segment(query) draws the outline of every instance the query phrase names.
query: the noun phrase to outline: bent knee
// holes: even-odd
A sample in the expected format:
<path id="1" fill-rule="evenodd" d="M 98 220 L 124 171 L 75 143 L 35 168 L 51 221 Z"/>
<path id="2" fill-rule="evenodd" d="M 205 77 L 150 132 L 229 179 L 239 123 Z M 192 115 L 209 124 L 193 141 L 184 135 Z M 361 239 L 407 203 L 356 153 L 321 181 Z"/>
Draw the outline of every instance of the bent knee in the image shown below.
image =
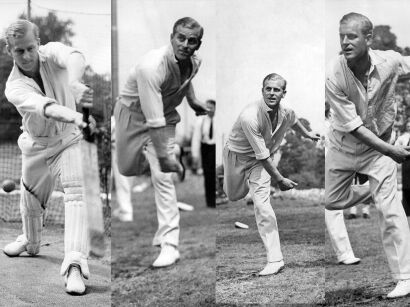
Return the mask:
<path id="1" fill-rule="evenodd" d="M 335 210 L 341 210 L 345 209 L 345 203 L 344 201 L 335 199 L 327 198 L 325 200 L 325 209 L 332 211 Z"/>

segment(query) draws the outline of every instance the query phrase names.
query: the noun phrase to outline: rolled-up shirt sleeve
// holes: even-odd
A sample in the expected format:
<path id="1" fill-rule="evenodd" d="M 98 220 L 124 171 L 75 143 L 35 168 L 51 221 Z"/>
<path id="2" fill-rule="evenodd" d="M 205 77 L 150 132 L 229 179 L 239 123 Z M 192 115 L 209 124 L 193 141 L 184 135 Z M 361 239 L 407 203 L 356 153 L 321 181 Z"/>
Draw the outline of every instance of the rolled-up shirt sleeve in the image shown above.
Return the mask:
<path id="1" fill-rule="evenodd" d="M 334 113 L 333 121 L 333 125 L 335 129 L 343 132 L 350 132 L 354 130 L 363 125 L 363 121 L 357 113 L 355 104 L 347 98 L 346 94 L 342 93 L 330 78 L 326 78 L 325 93 L 326 101 L 328 101 Z"/>
<path id="2" fill-rule="evenodd" d="M 55 102 L 52 98 L 47 97 L 40 94 L 30 87 L 17 81 L 7 84 L 5 91 L 6 98 L 21 112 L 26 113 L 35 113 L 41 116 L 46 118 L 44 112 L 44 108 L 48 105 Z"/>
<path id="3" fill-rule="evenodd" d="M 269 158 L 270 154 L 269 150 L 266 146 L 265 141 L 260 130 L 259 124 L 256 116 L 248 116 L 245 114 L 241 114 L 241 125 L 242 129 L 252 148 L 255 154 L 256 160 L 261 160 Z"/>
<path id="4" fill-rule="evenodd" d="M 164 110 L 161 91 L 161 85 L 163 82 L 163 76 L 165 76 L 164 68 L 160 65 L 159 67 L 155 67 L 141 65 L 136 67 L 135 74 L 138 86 L 139 97 L 142 111 L 147 121 L 147 126 L 154 128 L 166 126 L 166 122 L 164 114 Z"/>
<path id="5" fill-rule="evenodd" d="M 74 53 L 78 54 L 84 58 L 84 55 L 78 50 L 72 47 L 64 45 L 64 44 L 57 42 L 50 42 L 43 46 L 42 47 L 41 51 L 48 55 L 59 67 L 63 68 L 67 68 L 67 66 L 68 60 L 70 55 Z"/>

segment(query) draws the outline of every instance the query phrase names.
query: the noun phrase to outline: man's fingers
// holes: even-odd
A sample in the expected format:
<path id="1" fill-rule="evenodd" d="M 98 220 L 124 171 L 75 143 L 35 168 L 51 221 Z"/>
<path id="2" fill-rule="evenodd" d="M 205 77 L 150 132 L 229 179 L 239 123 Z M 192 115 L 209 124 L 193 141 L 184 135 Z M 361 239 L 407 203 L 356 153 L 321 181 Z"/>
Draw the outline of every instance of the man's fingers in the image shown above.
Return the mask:
<path id="1" fill-rule="evenodd" d="M 294 186 L 298 186 L 299 185 L 295 182 L 290 180 L 290 181 Z"/>

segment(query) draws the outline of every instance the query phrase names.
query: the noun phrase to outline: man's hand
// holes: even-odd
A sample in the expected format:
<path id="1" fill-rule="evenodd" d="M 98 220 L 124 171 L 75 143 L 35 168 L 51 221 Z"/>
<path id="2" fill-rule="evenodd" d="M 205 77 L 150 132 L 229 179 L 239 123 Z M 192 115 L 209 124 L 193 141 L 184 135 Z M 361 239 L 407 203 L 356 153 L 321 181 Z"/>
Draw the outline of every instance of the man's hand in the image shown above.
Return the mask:
<path id="1" fill-rule="evenodd" d="M 297 183 L 292 181 L 292 180 L 283 177 L 282 179 L 277 182 L 279 187 L 281 191 L 284 191 L 292 189 L 298 185 Z"/>
<path id="2" fill-rule="evenodd" d="M 203 103 L 198 100 L 193 101 L 189 102 L 190 107 L 195 111 L 196 116 L 206 115 L 209 111 L 208 107 Z"/>
<path id="3" fill-rule="evenodd" d="M 87 108 L 92 108 L 93 104 L 92 105 L 93 97 L 93 90 L 89 87 L 82 83 L 78 81 L 73 81 L 70 85 L 70 89 L 75 98 L 76 103 L 81 106 Z"/>
<path id="4" fill-rule="evenodd" d="M 183 168 L 181 164 L 176 160 L 174 158 L 168 157 L 160 157 L 158 158 L 160 166 L 162 172 L 166 173 L 171 172 L 175 172 L 179 174 L 182 174 L 183 170 Z"/>
<path id="5" fill-rule="evenodd" d="M 391 148 L 387 155 L 388 156 L 398 163 L 402 163 L 407 160 L 410 160 L 410 146 L 391 146 Z"/>

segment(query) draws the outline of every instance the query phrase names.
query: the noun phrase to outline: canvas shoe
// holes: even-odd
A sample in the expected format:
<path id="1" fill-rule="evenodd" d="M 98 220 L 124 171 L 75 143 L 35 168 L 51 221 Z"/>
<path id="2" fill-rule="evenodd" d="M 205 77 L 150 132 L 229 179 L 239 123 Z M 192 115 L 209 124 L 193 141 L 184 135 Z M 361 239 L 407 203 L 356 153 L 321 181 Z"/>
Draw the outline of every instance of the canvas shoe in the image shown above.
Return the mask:
<path id="1" fill-rule="evenodd" d="M 77 295 L 81 295 L 85 293 L 85 285 L 83 281 L 80 266 L 77 264 L 71 264 L 68 270 L 68 272 L 65 276 L 65 282 L 66 292 L 70 294 Z"/>
<path id="2" fill-rule="evenodd" d="M 353 256 L 354 257 L 351 257 L 339 262 L 339 264 L 348 265 L 355 265 L 360 263 L 361 259 Z"/>
<path id="3" fill-rule="evenodd" d="M 282 259 L 281 261 L 273 262 L 268 262 L 264 269 L 260 272 L 259 271 L 259 276 L 263 276 L 275 274 L 279 273 L 284 267 L 284 262 Z"/>
<path id="4" fill-rule="evenodd" d="M 24 234 L 21 235 L 16 238 L 16 241 L 13 242 L 6 245 L 3 251 L 7 256 L 11 257 L 15 257 L 20 255 L 21 253 L 26 251 L 26 248 L 28 244 L 28 240 L 26 238 Z M 38 250 L 37 254 L 39 252 Z"/>
<path id="5" fill-rule="evenodd" d="M 156 268 L 164 267 L 172 265 L 180 259 L 180 255 L 179 252 L 175 246 L 168 244 L 163 244 L 161 248 L 161 250 L 160 254 L 154 262 L 152 266 Z"/>
<path id="6" fill-rule="evenodd" d="M 391 299 L 394 298 L 402 297 L 408 295 L 410 292 L 410 279 L 405 279 L 407 280 L 399 280 L 394 290 L 387 294 L 387 298 Z"/>

